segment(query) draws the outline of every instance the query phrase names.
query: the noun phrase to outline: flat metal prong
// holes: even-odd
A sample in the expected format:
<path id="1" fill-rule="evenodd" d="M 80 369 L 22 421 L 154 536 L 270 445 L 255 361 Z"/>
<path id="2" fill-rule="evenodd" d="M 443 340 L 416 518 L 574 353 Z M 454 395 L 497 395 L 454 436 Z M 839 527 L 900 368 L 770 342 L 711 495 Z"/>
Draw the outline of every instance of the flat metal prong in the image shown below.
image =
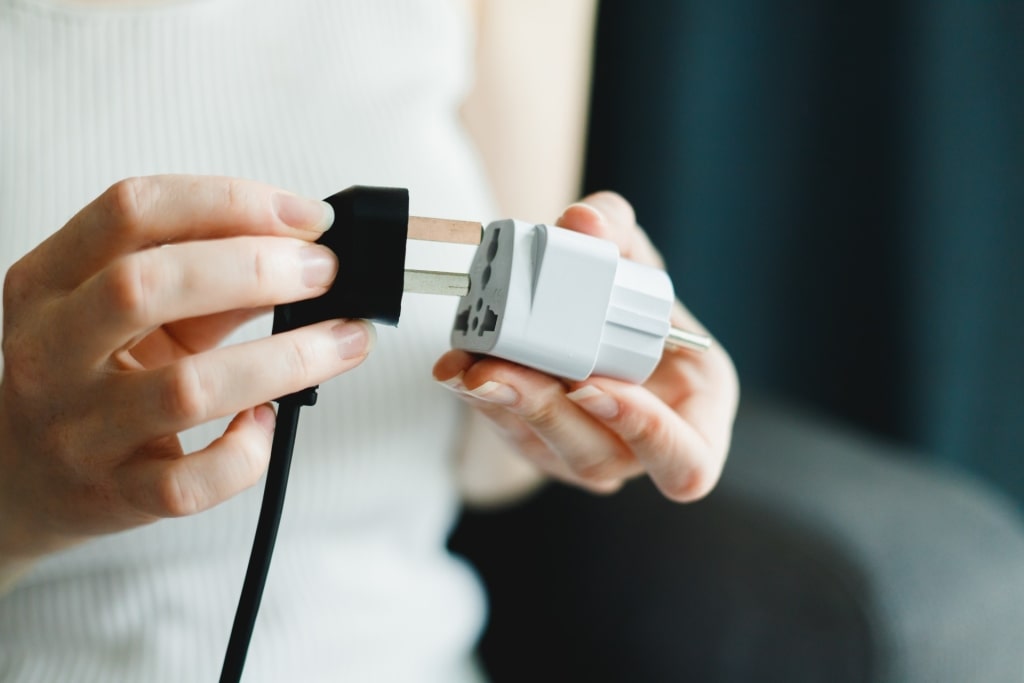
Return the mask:
<path id="1" fill-rule="evenodd" d="M 685 349 L 704 352 L 708 350 L 712 344 L 712 340 L 710 336 L 698 333 L 690 332 L 673 327 L 670 331 L 665 341 L 665 346 L 672 349 Z"/>
<path id="2" fill-rule="evenodd" d="M 407 237 L 410 239 L 476 245 L 480 244 L 483 232 L 483 225 L 478 222 L 418 217 L 410 216 L 408 222 Z"/>
<path id="3" fill-rule="evenodd" d="M 404 291 L 438 295 L 464 296 L 468 293 L 470 286 L 470 279 L 467 273 L 431 271 L 407 269 L 404 272 Z"/>

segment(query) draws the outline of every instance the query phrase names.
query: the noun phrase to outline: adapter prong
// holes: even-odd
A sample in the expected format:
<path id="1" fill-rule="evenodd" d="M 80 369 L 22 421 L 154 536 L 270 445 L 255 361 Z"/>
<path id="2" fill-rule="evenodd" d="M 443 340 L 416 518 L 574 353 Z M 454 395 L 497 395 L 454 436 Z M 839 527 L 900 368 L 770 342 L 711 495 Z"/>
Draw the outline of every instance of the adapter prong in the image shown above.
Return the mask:
<path id="1" fill-rule="evenodd" d="M 686 331 L 678 328 L 672 327 L 664 343 L 667 348 L 675 350 L 684 349 L 695 351 L 706 351 L 712 346 L 712 340 L 710 336 L 702 334 Z"/>
<path id="2" fill-rule="evenodd" d="M 483 225 L 478 222 L 409 216 L 408 221 L 408 228 L 407 233 L 408 239 L 476 245 L 480 244 L 483 232 Z"/>
<path id="3" fill-rule="evenodd" d="M 470 279 L 468 273 L 416 270 L 407 268 L 404 272 L 404 292 L 411 292 L 438 295 L 465 296 L 470 288 Z"/>

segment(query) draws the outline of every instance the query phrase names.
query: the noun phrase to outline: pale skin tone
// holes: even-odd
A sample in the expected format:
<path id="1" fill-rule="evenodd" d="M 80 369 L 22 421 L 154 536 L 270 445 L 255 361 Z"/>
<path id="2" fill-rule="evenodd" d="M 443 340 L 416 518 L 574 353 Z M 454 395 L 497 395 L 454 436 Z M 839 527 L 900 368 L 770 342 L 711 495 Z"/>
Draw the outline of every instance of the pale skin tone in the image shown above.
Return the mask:
<path id="1" fill-rule="evenodd" d="M 273 428 L 272 398 L 330 379 L 362 362 L 374 344 L 371 325 L 339 319 L 227 349 L 216 346 L 232 329 L 276 304 L 316 296 L 327 288 L 338 267 L 330 251 L 311 244 L 331 220 L 325 204 L 251 181 L 208 177 L 164 176 L 119 182 L 11 268 L 4 286 L 4 371 L 0 394 L 0 592 L 39 557 L 97 536 L 208 509 L 256 483 L 267 467 Z M 694 501 L 714 487 L 726 457 L 738 395 L 736 376 L 727 354 L 717 345 L 709 353 L 668 352 L 649 381 L 640 387 L 598 377 L 573 384 L 503 361 L 448 352 L 436 363 L 433 376 L 471 405 L 460 476 L 467 499 L 479 503 L 507 500 L 549 476 L 599 492 L 611 492 L 631 477 L 649 476 L 671 500 Z M 508 72 L 509 51 L 480 49 L 481 82 L 467 104 L 466 117 L 491 169 L 510 167 L 497 177 L 496 193 L 509 214 L 539 220 L 557 218 L 558 225 L 613 240 L 625 257 L 654 265 L 662 264 L 623 198 L 609 192 L 591 196 L 563 211 L 578 180 L 589 32 L 594 2 L 569 0 L 544 24 L 566 59 L 548 58 L 565 68 L 538 70 L 517 82 L 541 88 L 542 98 L 501 91 L 486 74 Z M 481 27 L 481 47 L 497 32 L 505 42 L 530 23 L 509 21 L 551 6 L 539 0 L 496 0 L 473 4 Z M 224 415 L 234 417 L 222 437 L 186 458 L 176 433 Z M 531 143 L 537 154 L 562 161 L 546 165 L 550 178 L 532 171 L 536 193 L 511 182 L 516 165 L 530 159 Z M 704 329 L 679 303 L 673 321 L 687 330 Z M 505 109 L 511 99 L 524 108 L 520 115 L 498 121 L 487 113 Z M 525 110 L 542 103 L 563 115 L 546 117 Z"/>

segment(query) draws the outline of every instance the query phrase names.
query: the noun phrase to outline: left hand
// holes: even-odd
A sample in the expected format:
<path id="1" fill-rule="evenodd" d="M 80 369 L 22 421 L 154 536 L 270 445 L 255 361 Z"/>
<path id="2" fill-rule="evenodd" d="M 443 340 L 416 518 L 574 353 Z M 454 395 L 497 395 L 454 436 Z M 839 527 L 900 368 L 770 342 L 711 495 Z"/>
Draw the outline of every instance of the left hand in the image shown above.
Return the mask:
<path id="1" fill-rule="evenodd" d="M 574 383 L 504 360 L 449 350 L 434 366 L 434 377 L 465 400 L 497 427 L 525 458 L 552 477 L 601 493 L 614 492 L 628 479 L 647 473 L 666 497 L 681 502 L 695 500 L 707 494 L 719 479 L 727 454 L 740 390 L 735 369 L 725 350 L 716 343 L 707 353 L 667 350 L 650 378 L 642 386 L 598 376 Z M 570 206 L 556 223 L 561 227 L 607 239 L 617 244 L 624 258 L 663 268 L 663 261 L 635 220 L 633 209 L 620 195 L 603 191 Z M 699 322 L 677 301 L 672 316 L 672 325 L 689 331 L 705 332 Z"/>

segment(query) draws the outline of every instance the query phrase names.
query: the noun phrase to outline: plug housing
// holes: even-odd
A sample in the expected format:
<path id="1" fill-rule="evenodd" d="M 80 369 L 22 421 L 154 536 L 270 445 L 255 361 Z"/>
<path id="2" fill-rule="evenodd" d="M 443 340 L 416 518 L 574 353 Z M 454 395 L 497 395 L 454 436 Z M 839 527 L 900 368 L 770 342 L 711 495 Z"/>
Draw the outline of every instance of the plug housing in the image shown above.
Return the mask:
<path id="1" fill-rule="evenodd" d="M 505 220 L 489 224 L 470 268 L 470 292 L 461 298 L 451 333 L 451 347 L 520 363 L 571 380 L 582 380 L 594 374 L 640 383 L 646 380 L 659 362 L 671 327 L 670 318 L 674 297 L 672 282 L 664 271 L 621 258 L 614 243 L 557 227 Z"/>
<path id="2" fill-rule="evenodd" d="M 335 219 L 333 228 L 326 231 L 317 241 L 333 250 L 339 262 L 338 273 L 329 290 L 317 298 L 275 306 L 273 333 L 283 332 L 333 318 L 364 318 L 395 326 L 400 318 L 404 281 L 405 260 L 409 218 L 409 191 L 402 188 L 352 186 L 325 199 L 334 209 Z"/>

